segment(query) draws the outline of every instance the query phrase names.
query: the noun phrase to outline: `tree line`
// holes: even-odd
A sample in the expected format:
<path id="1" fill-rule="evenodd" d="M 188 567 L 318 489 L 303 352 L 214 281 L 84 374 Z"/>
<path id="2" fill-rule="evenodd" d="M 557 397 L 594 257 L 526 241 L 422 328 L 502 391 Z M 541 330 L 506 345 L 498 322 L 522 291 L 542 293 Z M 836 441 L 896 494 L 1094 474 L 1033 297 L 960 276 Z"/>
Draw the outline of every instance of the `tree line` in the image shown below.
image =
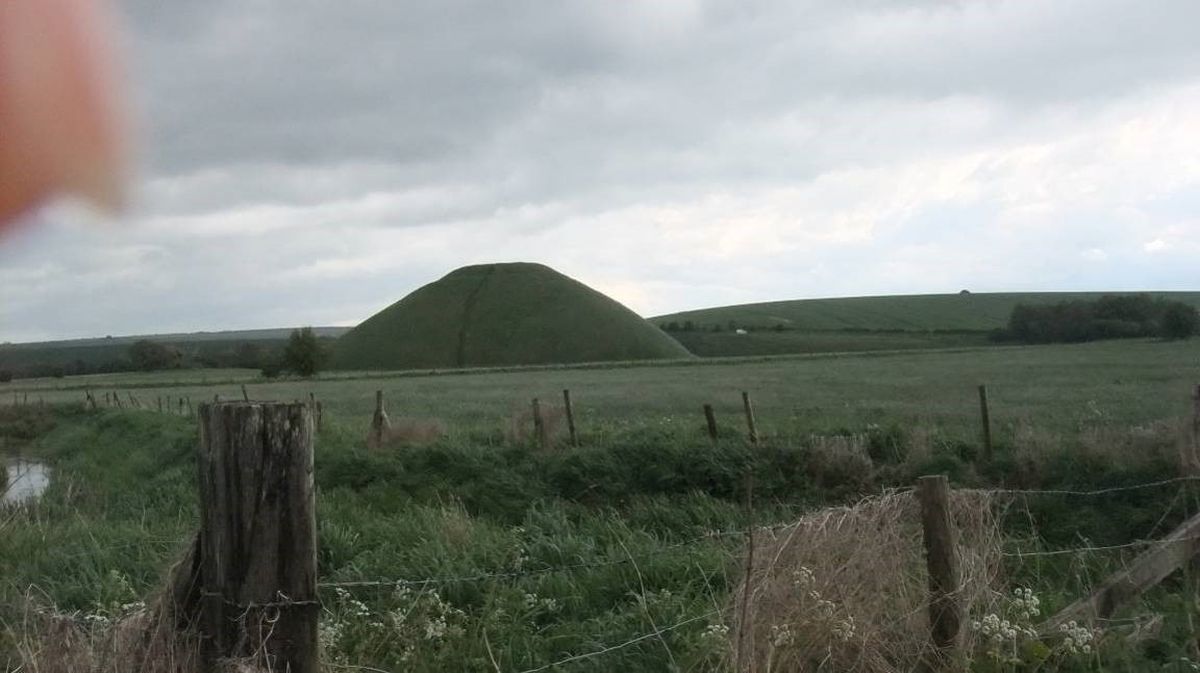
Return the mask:
<path id="1" fill-rule="evenodd" d="M 1183 302 L 1154 298 L 1147 294 L 1130 295 L 1106 295 L 1094 301 L 1075 300 L 1049 304 L 1017 304 L 1010 315 L 1007 327 L 993 332 L 992 337 L 994 341 L 1029 343 L 1077 343 L 1107 339 L 1155 337 L 1169 339 L 1185 339 L 1200 333 L 1200 314 L 1195 307 Z"/>
<path id="2" fill-rule="evenodd" d="M 61 377 L 94 374 L 205 368 L 236 368 L 259 369 L 265 377 L 272 378 L 286 373 L 309 377 L 318 372 L 328 360 L 328 338 L 318 337 L 311 327 L 293 330 L 288 340 L 241 341 L 235 344 L 206 342 L 174 343 L 143 339 L 132 344 L 122 352 L 116 350 L 110 355 L 73 358 L 63 361 L 38 361 L 0 366 L 0 383 L 22 378 Z"/>

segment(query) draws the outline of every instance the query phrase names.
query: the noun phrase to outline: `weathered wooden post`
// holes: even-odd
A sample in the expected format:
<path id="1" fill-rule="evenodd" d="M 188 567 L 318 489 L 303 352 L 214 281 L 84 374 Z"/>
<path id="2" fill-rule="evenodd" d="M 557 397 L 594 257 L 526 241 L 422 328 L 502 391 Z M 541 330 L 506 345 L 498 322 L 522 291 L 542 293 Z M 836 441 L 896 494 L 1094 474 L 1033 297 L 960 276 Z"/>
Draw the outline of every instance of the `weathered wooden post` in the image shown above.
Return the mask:
<path id="1" fill-rule="evenodd" d="M 310 410 L 303 404 L 230 402 L 199 406 L 200 444 L 198 459 L 201 514 L 200 552 L 202 657 L 208 670 L 215 671 L 222 659 L 254 656 L 265 670 L 316 673 L 318 669 L 317 631 L 319 608 L 316 583 L 317 551 L 313 470 L 313 423 Z"/>
<path id="2" fill-rule="evenodd" d="M 563 393 L 565 413 L 568 425 L 569 439 L 571 446 L 579 446 L 571 395 L 569 389 L 564 389 Z"/>
<path id="3" fill-rule="evenodd" d="M 981 416 L 983 447 L 983 461 L 990 462 L 993 456 L 993 448 L 987 387 L 985 384 L 978 387 Z"/>
<path id="4" fill-rule="evenodd" d="M 946 475 L 920 477 L 916 491 L 920 506 L 930 591 L 929 616 L 933 654 L 924 662 L 926 670 L 958 670 L 961 647 L 962 610 L 958 598 L 960 577 L 955 547 L 955 535 L 950 510 L 950 490 Z"/>
<path id="5" fill-rule="evenodd" d="M 544 417 L 542 413 L 540 402 L 538 398 L 533 398 L 532 403 L 532 416 L 533 420 L 535 437 L 540 448 L 545 449 L 549 449 L 549 439 Z"/>
<path id="6" fill-rule="evenodd" d="M 1193 460 L 1200 460 L 1200 385 L 1196 385 L 1193 391 L 1192 399 L 1193 403 L 1193 413 L 1191 433 Z"/>
<path id="7" fill-rule="evenodd" d="M 390 427 L 390 421 L 386 413 L 384 406 L 383 390 L 376 390 L 376 403 L 370 432 L 368 440 L 369 444 L 376 448 L 383 447 L 387 431 Z"/>
<path id="8" fill-rule="evenodd" d="M 717 440 L 718 432 L 714 411 L 711 404 L 704 404 L 703 409 L 706 420 L 707 428 L 707 432 L 711 440 L 715 441 Z"/>
<path id="9" fill-rule="evenodd" d="M 241 384 L 241 390 L 243 394 L 243 400 L 249 403 L 250 399 L 248 393 L 247 388 L 245 384 Z"/>
<path id="10" fill-rule="evenodd" d="M 748 431 L 749 440 L 751 444 L 757 444 L 759 439 L 752 402 L 747 391 L 743 391 L 742 396 Z"/>

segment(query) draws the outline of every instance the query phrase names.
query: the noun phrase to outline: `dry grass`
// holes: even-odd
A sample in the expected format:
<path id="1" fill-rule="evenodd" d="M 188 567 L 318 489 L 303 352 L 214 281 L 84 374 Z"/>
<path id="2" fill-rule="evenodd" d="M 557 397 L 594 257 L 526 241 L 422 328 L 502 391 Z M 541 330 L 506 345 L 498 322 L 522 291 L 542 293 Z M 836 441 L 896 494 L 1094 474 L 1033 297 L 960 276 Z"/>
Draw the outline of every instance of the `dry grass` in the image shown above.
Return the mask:
<path id="1" fill-rule="evenodd" d="M 409 446 L 420 446 L 432 444 L 446 436 L 445 424 L 439 419 L 433 418 L 415 418 L 401 417 L 394 420 L 390 420 L 390 424 L 383 429 L 382 437 L 378 437 L 375 432 L 368 432 L 366 443 L 369 448 L 373 449 Z"/>
<path id="2" fill-rule="evenodd" d="M 764 531 L 758 536 L 752 569 L 733 597 L 732 656 L 742 672 L 811 671 L 889 673 L 914 670 L 929 652 L 928 588 L 918 504 L 912 493 L 904 492 L 867 499 L 852 507 L 828 509 L 813 513 L 782 529 Z M 975 492 L 954 492 L 951 503 L 962 581 L 961 600 L 968 614 L 984 612 L 997 601 L 996 579 L 1000 566 L 999 532 L 988 495 Z M 750 599 L 744 624 L 740 616 L 743 595 L 749 587 Z M 744 633 L 744 647 L 738 652 L 739 633 Z"/>
<path id="3" fill-rule="evenodd" d="M 143 608 L 130 613 L 115 621 L 102 621 L 77 614 L 65 614 L 42 606 L 30 596 L 27 600 L 22 623 L 4 625 L 5 637 L 14 644 L 18 661 L 9 663 L 21 671 L 29 673 L 125 673 L 133 671 L 148 673 L 194 673 L 199 670 L 199 640 L 191 630 L 177 631 L 169 620 L 158 617 L 159 611 Z"/>
<path id="4" fill-rule="evenodd" d="M 847 485 L 865 489 L 874 477 L 875 467 L 867 449 L 867 438 L 862 435 L 836 435 L 832 436 L 812 435 L 808 438 L 809 450 L 809 461 L 808 470 L 817 484 L 823 487 L 833 487 Z"/>
<path id="5" fill-rule="evenodd" d="M 514 410 L 509 416 L 507 428 L 505 434 L 507 441 L 514 444 L 525 444 L 535 440 L 535 426 L 532 409 Z M 561 407 L 542 403 L 540 409 L 546 434 L 551 444 L 556 444 L 566 436 L 566 422 L 565 409 Z"/>

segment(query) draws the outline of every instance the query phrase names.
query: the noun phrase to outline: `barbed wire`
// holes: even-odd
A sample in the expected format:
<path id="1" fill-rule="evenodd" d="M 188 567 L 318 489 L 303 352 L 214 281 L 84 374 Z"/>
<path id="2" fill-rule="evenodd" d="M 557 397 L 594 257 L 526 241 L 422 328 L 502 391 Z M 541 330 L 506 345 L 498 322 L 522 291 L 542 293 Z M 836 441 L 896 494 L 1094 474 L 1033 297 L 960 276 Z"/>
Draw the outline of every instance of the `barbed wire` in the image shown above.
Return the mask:
<path id="1" fill-rule="evenodd" d="M 679 629 L 690 624 L 710 618 L 720 614 L 720 610 L 714 610 L 706 614 L 686 619 L 671 626 L 655 630 L 619 644 L 604 647 L 594 651 L 575 655 L 538 667 L 524 670 L 519 673 L 536 673 L 569 663 L 588 659 L 606 654 L 632 646 L 639 643 Z"/>
<path id="2" fill-rule="evenodd" d="M 317 582 L 318 589 L 357 588 L 411 586 L 427 586 L 431 584 L 446 584 L 461 583 L 499 579 L 508 579 L 630 564 L 636 561 L 632 556 L 618 559 L 559 565 L 523 570 L 502 571 L 458 576 L 413 579 L 401 578 Z M 743 529 L 709 531 L 702 535 L 654 549 L 637 557 L 643 559 L 672 551 L 708 540 L 730 537 L 744 537 L 751 532 L 755 533 L 772 532 L 793 526 L 795 522 L 784 522 Z"/>
<path id="3" fill-rule="evenodd" d="M 996 495 L 1051 495 L 1088 497 L 1160 487 L 1179 483 L 1200 482 L 1200 476 L 1182 476 L 1157 481 L 1125 486 L 1117 486 L 1092 490 L 1038 489 L 956 489 L 962 491 Z"/>
<path id="4" fill-rule="evenodd" d="M 1144 547 L 1200 541 L 1200 536 L 1189 536 L 1176 538 L 1164 538 L 1152 540 L 1135 540 L 1127 543 L 1101 546 L 1088 546 L 1044 551 L 1016 552 L 1001 552 L 1001 556 L 1018 558 L 1029 557 L 1040 557 L 1111 551 L 1140 547 Z"/>

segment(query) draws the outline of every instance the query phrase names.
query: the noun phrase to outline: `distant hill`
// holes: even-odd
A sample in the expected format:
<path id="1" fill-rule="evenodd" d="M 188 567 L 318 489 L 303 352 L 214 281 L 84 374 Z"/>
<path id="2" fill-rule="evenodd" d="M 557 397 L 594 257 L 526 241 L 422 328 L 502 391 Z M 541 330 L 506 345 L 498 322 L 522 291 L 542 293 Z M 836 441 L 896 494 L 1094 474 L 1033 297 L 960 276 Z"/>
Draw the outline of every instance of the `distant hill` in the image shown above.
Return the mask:
<path id="1" fill-rule="evenodd" d="M 932 331 L 988 331 L 1005 326 L 1013 308 L 1020 303 L 1054 303 L 1073 300 L 1094 300 L 1106 294 L 1140 294 L 1136 293 L 1003 293 L 912 295 L 797 300 L 740 305 L 688 311 L 650 318 L 657 326 L 664 327 L 673 322 L 682 325 L 691 320 L 698 328 L 727 327 L 732 323 L 738 326 L 765 329 L 780 326 L 789 330 L 812 332 L 848 330 L 925 332 Z M 1184 302 L 1200 308 L 1200 292 L 1147 292 L 1152 296 Z"/>
<path id="2" fill-rule="evenodd" d="M 0 344 L 0 350 L 42 349 L 96 347 L 116 345 L 127 346 L 144 339 L 166 343 L 177 344 L 207 341 L 238 342 L 245 341 L 286 341 L 294 328 L 267 328 L 253 330 L 205 331 L 186 333 L 171 333 L 96 337 L 39 342 L 9 343 Z M 349 331 L 352 327 L 334 326 L 313 327 L 314 332 L 320 337 L 336 338 Z"/>
<path id="3" fill-rule="evenodd" d="M 266 351 L 281 350 L 293 328 L 272 328 L 253 330 L 133 335 L 37 342 L 0 344 L 0 371 L 14 372 L 19 377 L 48 375 L 49 371 L 65 368 L 71 373 L 89 372 L 97 366 L 112 371 L 121 371 L 113 366 L 128 358 L 129 347 L 138 340 L 147 339 L 178 347 L 189 359 L 201 362 L 228 361 L 239 346 L 250 343 Z M 320 337 L 333 338 L 350 331 L 348 327 L 317 327 L 313 329 Z"/>
<path id="4" fill-rule="evenodd" d="M 639 360 L 691 357 L 688 351 L 676 341 L 618 302 L 541 264 L 513 263 L 472 266 L 459 269 L 417 290 L 363 322 L 336 341 L 333 362 L 337 369 L 407 369 Z"/>

